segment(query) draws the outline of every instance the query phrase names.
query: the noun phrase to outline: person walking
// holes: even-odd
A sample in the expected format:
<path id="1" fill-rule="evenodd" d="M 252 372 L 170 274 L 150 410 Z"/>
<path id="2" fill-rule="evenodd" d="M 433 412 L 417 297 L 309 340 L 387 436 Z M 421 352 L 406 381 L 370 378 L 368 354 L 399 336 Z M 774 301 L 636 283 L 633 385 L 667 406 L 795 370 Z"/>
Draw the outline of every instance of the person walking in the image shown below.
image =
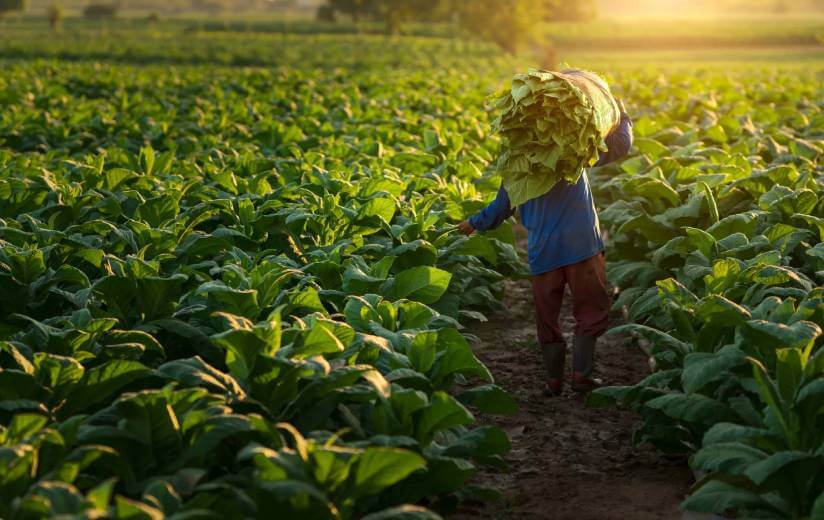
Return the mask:
<path id="1" fill-rule="evenodd" d="M 565 287 L 569 286 L 573 300 L 573 313 L 576 323 L 573 349 L 571 388 L 577 392 L 589 392 L 603 383 L 592 376 L 596 341 L 606 330 L 611 303 L 606 280 L 604 250 L 598 217 L 586 171 L 575 184 L 562 180 L 544 195 L 530 200 L 520 206 L 520 218 L 528 233 L 528 253 L 536 317 L 537 335 L 546 368 L 546 382 L 543 391 L 548 397 L 562 394 L 566 351 L 566 345 L 560 329 L 559 318 Z M 475 232 L 494 229 L 516 213 L 502 184 L 495 200 L 477 214 L 459 224 L 459 231 L 468 236 Z M 632 123 L 622 102 L 617 101 L 621 112 L 620 123 L 605 139 L 608 150 L 599 157 L 596 166 L 601 166 L 622 158 L 629 152 L 633 142 Z"/>

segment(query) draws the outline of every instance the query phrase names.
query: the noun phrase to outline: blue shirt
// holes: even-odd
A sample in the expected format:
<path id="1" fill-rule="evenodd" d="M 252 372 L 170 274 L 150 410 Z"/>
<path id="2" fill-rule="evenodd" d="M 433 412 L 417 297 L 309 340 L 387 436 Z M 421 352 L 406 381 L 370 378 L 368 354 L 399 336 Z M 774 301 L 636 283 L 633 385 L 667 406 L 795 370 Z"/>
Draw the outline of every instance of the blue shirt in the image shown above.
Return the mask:
<path id="1" fill-rule="evenodd" d="M 535 275 L 545 273 L 564 266 L 574 264 L 596 255 L 605 249 L 599 227 L 599 222 L 586 171 L 575 185 L 561 180 L 546 194 L 526 202 L 520 206 L 521 221 L 528 231 L 528 254 L 531 273 Z M 502 185 L 495 200 L 479 213 L 468 220 L 479 232 L 494 229 L 516 212 L 511 206 L 506 191 Z M 609 151 L 600 156 L 596 166 L 601 166 L 625 156 L 632 146 L 632 122 L 626 114 L 622 114 L 620 125 L 605 139 Z"/>

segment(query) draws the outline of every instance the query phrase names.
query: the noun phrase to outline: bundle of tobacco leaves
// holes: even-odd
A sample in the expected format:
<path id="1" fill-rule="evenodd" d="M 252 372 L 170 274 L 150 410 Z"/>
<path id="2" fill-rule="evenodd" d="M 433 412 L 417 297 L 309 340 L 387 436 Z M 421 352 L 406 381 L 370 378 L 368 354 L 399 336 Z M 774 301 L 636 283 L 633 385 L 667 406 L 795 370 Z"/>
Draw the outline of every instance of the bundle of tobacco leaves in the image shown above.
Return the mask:
<path id="1" fill-rule="evenodd" d="M 497 166 L 512 205 L 516 206 L 546 193 L 561 179 L 576 183 L 586 167 L 597 161 L 598 152 L 606 149 L 604 139 L 620 122 L 620 110 L 606 83 L 594 73 L 576 70 L 553 72 L 532 69 L 527 73 L 514 76 L 510 90 L 501 95 L 492 105 L 492 110 L 500 111 L 493 123 L 493 129 L 503 137 Z"/>

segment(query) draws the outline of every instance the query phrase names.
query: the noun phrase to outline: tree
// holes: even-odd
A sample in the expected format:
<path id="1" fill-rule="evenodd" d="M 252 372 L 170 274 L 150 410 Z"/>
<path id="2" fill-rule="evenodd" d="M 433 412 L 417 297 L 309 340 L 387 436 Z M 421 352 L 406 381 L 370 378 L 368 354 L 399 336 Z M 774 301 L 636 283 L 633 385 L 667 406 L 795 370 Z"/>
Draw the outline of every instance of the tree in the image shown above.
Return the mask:
<path id="1" fill-rule="evenodd" d="M 118 10 L 118 6 L 114 4 L 102 3 L 92 3 L 84 8 L 83 12 L 83 16 L 90 19 L 101 19 L 114 18 L 116 15 Z"/>
<path id="2" fill-rule="evenodd" d="M 318 11 L 318 19 L 331 20 L 339 14 L 350 18 L 356 23 L 361 20 L 384 21 L 387 34 L 400 34 L 405 24 L 415 21 L 434 21 L 455 20 L 465 32 L 472 36 L 484 38 L 497 44 L 509 53 L 515 53 L 527 42 L 535 36 L 542 23 L 547 20 L 585 20 L 594 17 L 596 0 L 383 0 L 327 0 Z"/>
<path id="3" fill-rule="evenodd" d="M 595 0 L 577 0 L 573 1 L 565 0 L 543 0 L 545 12 L 548 21 L 587 21 L 595 18 L 597 10 Z"/>
<path id="4" fill-rule="evenodd" d="M 338 14 L 346 16 L 356 23 L 362 20 L 384 21 L 387 34 L 399 34 L 402 30 L 404 24 L 413 21 L 430 19 L 441 4 L 443 0 L 327 0 L 327 4 L 322 4 L 317 10 L 317 18 L 326 21 L 334 20 Z"/>
<path id="5" fill-rule="evenodd" d="M 328 0 L 328 6 L 336 13 L 340 13 L 350 17 L 354 23 L 358 23 L 362 19 L 374 18 L 378 12 L 377 0 Z"/>
<path id="6" fill-rule="evenodd" d="M 55 3 L 51 3 L 47 9 L 47 17 L 51 30 L 55 32 L 59 31 L 64 17 L 64 11 L 63 7 L 59 4 Z"/>
<path id="7" fill-rule="evenodd" d="M 328 5 L 322 4 L 317 8 L 316 15 L 316 21 L 326 23 L 334 23 L 337 21 L 336 14 L 335 10 Z"/>
<path id="8" fill-rule="evenodd" d="M 543 2 L 534 0 L 453 0 L 453 9 L 457 14 L 460 25 L 472 34 L 482 37 L 495 43 L 507 52 L 514 55 L 520 48 L 535 35 L 537 29 L 546 16 L 546 9 Z"/>
<path id="9" fill-rule="evenodd" d="M 229 0 L 193 0 L 192 5 L 195 10 L 204 11 L 214 14 L 219 14 L 227 11 L 230 6 Z"/>
<path id="10" fill-rule="evenodd" d="M 401 33 L 403 25 L 411 21 L 430 20 L 437 16 L 437 11 L 441 4 L 440 0 L 377 0 L 377 12 L 379 17 L 384 21 L 385 25 L 386 33 L 394 35 Z"/>
<path id="11" fill-rule="evenodd" d="M 6 15 L 10 14 L 14 12 L 22 12 L 24 9 L 26 4 L 25 0 L 0 0 L 0 18 Z"/>

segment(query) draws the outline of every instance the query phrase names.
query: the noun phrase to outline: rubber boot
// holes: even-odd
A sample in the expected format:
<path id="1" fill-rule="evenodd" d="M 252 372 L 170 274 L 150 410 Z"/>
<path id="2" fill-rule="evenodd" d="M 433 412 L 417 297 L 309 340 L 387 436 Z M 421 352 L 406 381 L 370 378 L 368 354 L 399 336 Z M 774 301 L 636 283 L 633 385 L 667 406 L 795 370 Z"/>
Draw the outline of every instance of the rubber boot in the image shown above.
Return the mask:
<path id="1" fill-rule="evenodd" d="M 573 370 L 571 386 L 574 391 L 579 392 L 588 392 L 603 385 L 600 380 L 591 377 L 594 365 L 594 357 L 597 338 L 589 336 L 575 336 L 573 348 Z"/>
<path id="2" fill-rule="evenodd" d="M 547 377 L 547 382 L 543 391 L 546 396 L 557 396 L 561 394 L 563 389 L 563 376 L 566 352 L 566 344 L 562 342 L 557 343 L 547 343 L 541 345 Z"/>

